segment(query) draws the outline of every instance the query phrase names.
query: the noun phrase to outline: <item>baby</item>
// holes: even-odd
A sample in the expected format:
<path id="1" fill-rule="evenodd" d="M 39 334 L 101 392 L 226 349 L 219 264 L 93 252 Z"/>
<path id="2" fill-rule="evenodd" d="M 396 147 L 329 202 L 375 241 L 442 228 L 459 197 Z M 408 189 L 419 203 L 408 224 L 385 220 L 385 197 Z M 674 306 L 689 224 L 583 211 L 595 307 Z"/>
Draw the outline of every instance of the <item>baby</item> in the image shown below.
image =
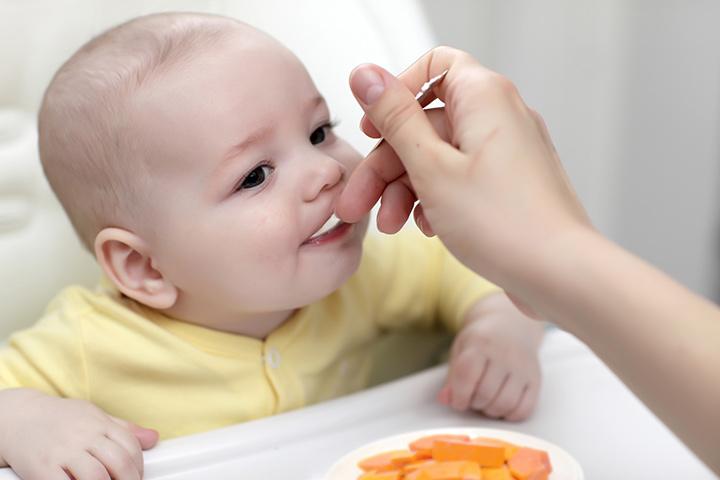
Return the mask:
<path id="1" fill-rule="evenodd" d="M 199 432 L 286 411 L 366 388 L 378 359 L 373 348 L 384 332 L 412 327 L 429 329 L 441 323 L 458 334 L 451 349 L 449 375 L 437 398 L 459 411 L 470 409 L 516 421 L 528 416 L 536 402 L 540 373 L 537 355 L 543 326 L 521 315 L 500 290 L 463 268 L 437 241 L 406 233 L 388 237 L 366 236 L 367 220 L 351 225 L 334 220 L 334 203 L 361 156 L 333 132 L 328 107 L 297 57 L 271 37 L 233 19 L 202 14 L 159 14 L 136 19 L 108 31 L 86 44 L 60 68 L 47 90 L 39 116 L 40 153 L 46 175 L 84 244 L 93 252 L 107 278 L 96 291 L 71 286 L 56 297 L 35 327 L 14 335 L 0 354 L 0 466 L 10 466 L 27 479 L 132 479 L 142 477 L 142 452 L 161 439 Z"/>

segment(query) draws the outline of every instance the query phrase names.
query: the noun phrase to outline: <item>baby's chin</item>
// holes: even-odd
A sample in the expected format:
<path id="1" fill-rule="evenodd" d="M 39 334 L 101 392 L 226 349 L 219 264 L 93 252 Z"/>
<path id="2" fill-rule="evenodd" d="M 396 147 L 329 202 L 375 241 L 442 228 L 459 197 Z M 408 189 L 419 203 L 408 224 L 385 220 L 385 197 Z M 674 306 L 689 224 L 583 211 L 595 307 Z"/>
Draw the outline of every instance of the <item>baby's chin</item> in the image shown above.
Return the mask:
<path id="1" fill-rule="evenodd" d="M 340 263 L 331 264 L 326 268 L 321 267 L 317 274 L 309 273 L 302 282 L 304 285 L 302 298 L 295 307 L 299 308 L 321 300 L 327 297 L 340 289 L 349 282 L 359 269 L 361 263 L 363 250 L 362 237 L 364 237 L 364 231 L 358 241 L 346 254 Z"/>

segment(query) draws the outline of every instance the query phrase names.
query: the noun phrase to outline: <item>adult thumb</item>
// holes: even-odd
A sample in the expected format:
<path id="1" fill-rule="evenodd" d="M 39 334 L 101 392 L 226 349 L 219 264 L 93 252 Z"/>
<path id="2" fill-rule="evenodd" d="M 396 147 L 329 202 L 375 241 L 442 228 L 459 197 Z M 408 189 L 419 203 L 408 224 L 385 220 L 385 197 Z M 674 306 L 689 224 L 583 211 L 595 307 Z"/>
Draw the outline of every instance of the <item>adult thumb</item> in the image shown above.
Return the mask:
<path id="1" fill-rule="evenodd" d="M 370 64 L 364 64 L 355 68 L 350 75 L 350 87 L 358 102 L 365 112 L 366 116 L 385 139 L 393 148 L 412 178 L 429 167 L 426 165 L 428 154 L 433 153 L 437 155 L 447 149 L 455 150 L 439 137 L 422 108 L 415 99 L 414 94 L 397 78 L 379 66 Z"/>

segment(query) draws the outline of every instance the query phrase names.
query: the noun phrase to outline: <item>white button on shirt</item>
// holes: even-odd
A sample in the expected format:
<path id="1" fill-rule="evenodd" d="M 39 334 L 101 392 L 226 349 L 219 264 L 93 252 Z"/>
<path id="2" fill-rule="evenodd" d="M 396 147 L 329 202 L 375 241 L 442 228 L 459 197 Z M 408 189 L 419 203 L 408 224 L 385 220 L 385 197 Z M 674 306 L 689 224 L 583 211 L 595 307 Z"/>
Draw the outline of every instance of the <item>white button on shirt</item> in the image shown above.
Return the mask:
<path id="1" fill-rule="evenodd" d="M 281 356 L 278 350 L 274 347 L 270 347 L 267 351 L 265 355 L 265 363 L 271 368 L 275 369 L 279 368 L 281 361 Z"/>

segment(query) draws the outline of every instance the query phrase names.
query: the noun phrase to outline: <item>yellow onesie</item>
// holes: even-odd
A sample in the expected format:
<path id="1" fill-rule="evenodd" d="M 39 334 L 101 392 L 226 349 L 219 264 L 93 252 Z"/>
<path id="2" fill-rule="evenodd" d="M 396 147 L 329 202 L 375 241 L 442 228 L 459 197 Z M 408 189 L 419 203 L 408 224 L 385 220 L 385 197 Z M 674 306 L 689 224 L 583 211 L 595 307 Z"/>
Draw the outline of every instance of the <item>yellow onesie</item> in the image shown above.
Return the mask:
<path id="1" fill-rule="evenodd" d="M 14 334 L 0 351 L 0 388 L 31 387 L 52 395 L 86 399 L 113 415 L 159 431 L 163 439 L 213 429 L 294 409 L 368 387 L 372 371 L 380 360 L 373 347 L 385 332 L 412 327 L 431 329 L 441 322 L 452 331 L 458 331 L 468 308 L 482 297 L 497 291 L 496 287 L 466 269 L 446 251 L 440 242 L 410 232 L 392 236 L 367 235 L 363 257 L 357 272 L 340 289 L 318 302 L 302 308 L 264 340 L 218 331 L 175 320 L 106 289 L 91 290 L 75 286 L 65 289 L 52 301 L 42 319 L 32 328 Z"/>

